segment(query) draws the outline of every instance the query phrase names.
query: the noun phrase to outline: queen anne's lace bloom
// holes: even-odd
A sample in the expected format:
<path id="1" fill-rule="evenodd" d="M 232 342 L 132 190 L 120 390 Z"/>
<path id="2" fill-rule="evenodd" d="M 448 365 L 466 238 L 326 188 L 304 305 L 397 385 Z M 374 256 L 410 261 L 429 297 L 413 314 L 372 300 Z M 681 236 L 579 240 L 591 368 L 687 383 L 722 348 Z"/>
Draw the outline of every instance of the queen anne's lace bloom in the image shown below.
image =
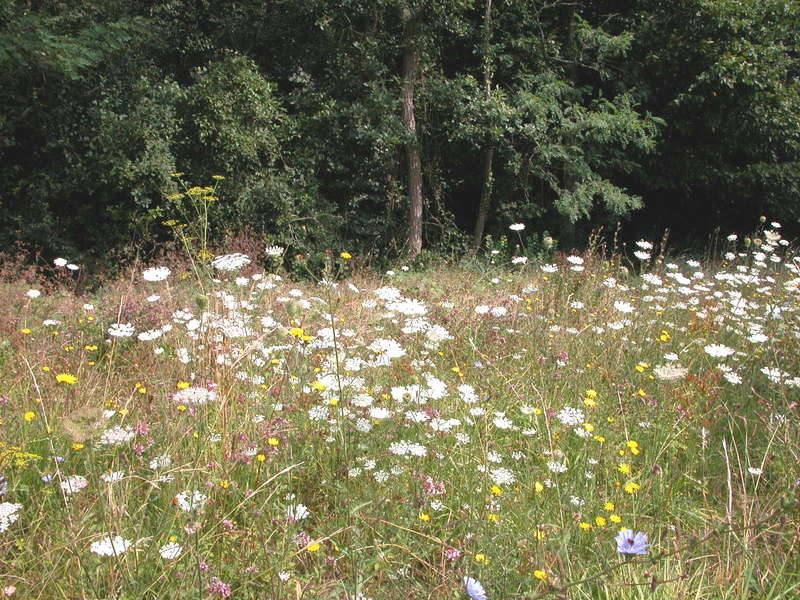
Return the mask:
<path id="1" fill-rule="evenodd" d="M 136 329 L 129 323 L 124 324 L 120 323 L 115 323 L 110 326 L 107 331 L 110 336 L 115 337 L 129 337 L 133 335 Z"/>
<path id="2" fill-rule="evenodd" d="M 234 253 L 232 254 L 218 256 L 211 262 L 212 266 L 221 271 L 235 271 L 251 263 L 250 258 L 243 254 L 239 253 Z"/>
<path id="3" fill-rule="evenodd" d="M 18 518 L 18 512 L 22 507 L 22 505 L 17 503 L 4 502 L 0 504 L 0 533 L 5 532 Z"/>
<path id="4" fill-rule="evenodd" d="M 119 536 L 110 536 L 110 535 L 100 540 L 92 543 L 90 547 L 90 551 L 100 556 L 104 556 L 108 557 L 113 556 L 119 556 L 128 550 L 132 544 L 131 542 Z"/>
<path id="5" fill-rule="evenodd" d="M 143 271 L 142 276 L 145 281 L 154 282 L 158 282 L 167 279 L 171 273 L 170 269 L 166 267 L 152 267 L 154 268 L 149 268 Z"/>

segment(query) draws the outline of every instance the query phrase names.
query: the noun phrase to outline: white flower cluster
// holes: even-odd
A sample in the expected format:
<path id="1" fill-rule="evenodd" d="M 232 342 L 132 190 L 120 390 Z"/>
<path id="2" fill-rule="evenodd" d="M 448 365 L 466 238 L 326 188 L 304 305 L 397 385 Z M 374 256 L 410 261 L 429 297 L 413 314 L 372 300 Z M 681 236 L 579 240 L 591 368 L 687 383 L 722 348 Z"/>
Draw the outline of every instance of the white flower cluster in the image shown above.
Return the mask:
<path id="1" fill-rule="evenodd" d="M 251 259 L 245 255 L 240 253 L 232 253 L 234 254 L 222 255 L 214 258 L 211 263 L 213 267 L 221 271 L 235 271 L 251 263 Z"/>
<path id="2" fill-rule="evenodd" d="M 149 268 L 143 271 L 142 276 L 145 281 L 152 282 L 157 282 L 162 281 L 168 278 L 171 273 L 171 269 L 161 266 L 163 267 L 155 267 Z"/>
<path id="3" fill-rule="evenodd" d="M 423 457 L 427 455 L 427 449 L 419 443 L 402 440 L 397 442 L 393 442 L 389 447 L 389 451 L 393 454 L 400 456 L 412 456 Z"/>
<path id="4" fill-rule="evenodd" d="M 572 427 L 583 424 L 585 420 L 585 416 L 582 410 L 567 406 L 566 405 L 555 417 L 564 425 L 568 427 Z"/>
<path id="5" fill-rule="evenodd" d="M 132 428 L 117 425 L 104 431 L 99 441 L 99 444 L 104 445 L 110 445 L 117 446 L 129 442 L 135 435 Z"/>
<path id="6" fill-rule="evenodd" d="M 185 491 L 176 495 L 174 499 L 176 503 L 183 511 L 187 512 L 199 510 L 203 508 L 207 500 L 207 496 L 199 491 Z"/>
<path id="7" fill-rule="evenodd" d="M 21 504 L 6 502 L 0 503 L 0 533 L 5 532 L 18 518 L 18 511 L 22 508 Z"/>
<path id="8" fill-rule="evenodd" d="M 216 391 L 201 387 L 190 387 L 177 391 L 173 396 L 173 401 L 182 404 L 187 404 L 202 405 L 212 401 L 218 400 L 218 395 Z"/>
<path id="9" fill-rule="evenodd" d="M 103 557 L 119 556 L 128 550 L 133 543 L 119 536 L 114 536 L 108 535 L 108 536 L 99 541 L 93 542 L 90 546 L 91 552 Z"/>

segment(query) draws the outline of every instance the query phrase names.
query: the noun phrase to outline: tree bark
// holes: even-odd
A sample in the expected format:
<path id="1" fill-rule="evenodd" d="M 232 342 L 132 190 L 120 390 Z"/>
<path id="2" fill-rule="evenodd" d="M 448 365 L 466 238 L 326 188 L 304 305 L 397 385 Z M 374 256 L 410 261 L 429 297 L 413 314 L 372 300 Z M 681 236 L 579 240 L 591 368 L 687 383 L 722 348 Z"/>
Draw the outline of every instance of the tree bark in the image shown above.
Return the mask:
<path id="1" fill-rule="evenodd" d="M 474 229 L 472 249 L 474 254 L 480 248 L 491 203 L 492 192 L 494 145 L 489 145 L 484 152 L 484 160 L 482 184 L 479 207 Z M 490 49 L 492 0 L 486 0 L 484 19 L 484 34 L 482 48 L 484 67 L 484 81 L 485 97 L 487 101 L 491 98 L 492 75 Z"/>
<path id="2" fill-rule="evenodd" d="M 404 34 L 403 74 L 402 87 L 402 116 L 407 135 L 407 172 L 408 192 L 410 200 L 409 218 L 408 249 L 411 258 L 416 257 L 422 250 L 422 221 L 423 213 L 422 170 L 415 117 L 414 106 L 414 88 L 418 70 L 417 30 L 412 13 L 408 6 L 403 6 L 401 12 Z"/>
<path id="3" fill-rule="evenodd" d="M 492 181 L 492 169 L 494 150 L 494 146 L 489 146 L 485 151 L 484 157 L 483 178 L 479 208 L 474 230 L 473 241 L 473 254 L 480 248 L 491 203 Z"/>

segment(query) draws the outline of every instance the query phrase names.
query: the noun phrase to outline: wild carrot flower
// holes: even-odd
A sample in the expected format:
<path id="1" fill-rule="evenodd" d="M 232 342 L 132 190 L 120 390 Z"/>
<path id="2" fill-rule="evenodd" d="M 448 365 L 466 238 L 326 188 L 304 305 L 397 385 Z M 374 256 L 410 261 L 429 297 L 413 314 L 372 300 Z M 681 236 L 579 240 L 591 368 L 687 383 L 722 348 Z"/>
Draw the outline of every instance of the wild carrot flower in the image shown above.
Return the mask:
<path id="1" fill-rule="evenodd" d="M 90 551 L 98 555 L 107 557 L 120 555 L 127 551 L 131 546 L 131 542 L 119 536 L 108 536 L 90 545 Z"/>

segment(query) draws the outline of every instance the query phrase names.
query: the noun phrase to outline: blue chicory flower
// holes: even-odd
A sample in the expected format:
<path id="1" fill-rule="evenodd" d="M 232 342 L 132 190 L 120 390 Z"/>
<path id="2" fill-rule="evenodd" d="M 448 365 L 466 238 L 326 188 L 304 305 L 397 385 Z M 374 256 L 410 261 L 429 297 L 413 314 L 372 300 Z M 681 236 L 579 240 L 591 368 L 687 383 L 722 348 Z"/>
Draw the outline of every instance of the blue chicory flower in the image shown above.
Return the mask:
<path id="1" fill-rule="evenodd" d="M 622 529 L 615 538 L 617 543 L 617 549 L 619 553 L 631 555 L 643 555 L 647 554 L 647 548 L 649 547 L 647 534 L 640 532 L 635 533 L 630 529 Z"/>
<path id="2" fill-rule="evenodd" d="M 479 581 L 469 576 L 464 576 L 463 581 L 466 593 L 472 600 L 488 600 L 487 596 L 483 587 Z"/>

